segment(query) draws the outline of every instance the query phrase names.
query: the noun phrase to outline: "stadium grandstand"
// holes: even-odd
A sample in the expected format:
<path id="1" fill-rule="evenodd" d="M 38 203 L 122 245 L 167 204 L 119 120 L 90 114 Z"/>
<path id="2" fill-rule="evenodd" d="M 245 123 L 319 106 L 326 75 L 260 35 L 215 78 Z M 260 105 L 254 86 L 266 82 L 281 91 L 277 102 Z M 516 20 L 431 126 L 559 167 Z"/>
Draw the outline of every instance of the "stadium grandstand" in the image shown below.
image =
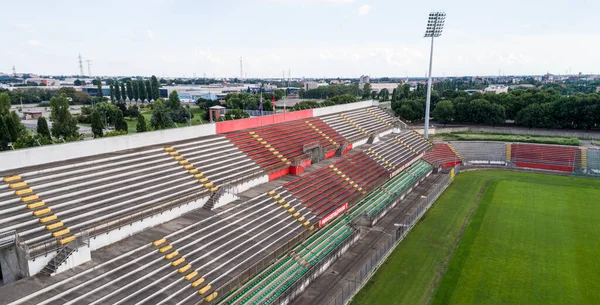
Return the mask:
<path id="1" fill-rule="evenodd" d="M 0 165 L 0 268 L 4 286 L 0 286 L 0 304 L 271 304 L 286 303 L 307 285 L 295 285 L 323 272 L 321 267 L 341 256 L 347 248 L 361 238 L 361 226 L 373 226 L 421 183 L 437 173 L 462 164 L 526 167 L 600 173 L 598 150 L 531 144 L 457 142 L 433 144 L 379 107 L 376 101 L 355 103 L 141 134 L 60 145 L 3 153 L 7 162 Z"/>

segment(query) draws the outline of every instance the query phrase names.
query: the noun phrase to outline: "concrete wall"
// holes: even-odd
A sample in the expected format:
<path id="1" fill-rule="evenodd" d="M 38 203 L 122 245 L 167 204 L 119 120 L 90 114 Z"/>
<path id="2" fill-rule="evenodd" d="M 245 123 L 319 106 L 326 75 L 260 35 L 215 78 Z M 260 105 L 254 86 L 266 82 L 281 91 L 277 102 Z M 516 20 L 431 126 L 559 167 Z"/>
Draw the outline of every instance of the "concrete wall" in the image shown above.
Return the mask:
<path id="1" fill-rule="evenodd" d="M 205 204 L 209 197 L 207 196 L 191 202 L 175 207 L 160 214 L 155 215 L 138 220 L 132 223 L 95 236 L 91 237 L 89 242 L 91 251 L 94 251 L 105 246 L 109 245 L 128 237 L 143 230 L 169 221 L 186 213 L 200 208 Z"/>
<path id="2" fill-rule="evenodd" d="M 5 152 L 0 152 L 0 172 L 16 168 L 30 166 L 76 158 L 89 156 L 154 145 L 212 135 L 216 134 L 216 123 L 187 127 L 133 134 L 129 135 L 82 141 L 38 147 Z"/>
<path id="3" fill-rule="evenodd" d="M 368 101 L 364 101 L 355 103 L 343 104 L 334 106 L 319 108 L 312 109 L 314 117 L 322 116 L 334 113 L 350 111 L 357 109 L 374 106 L 378 106 L 380 102 L 376 101 L 370 100 Z"/>
<path id="4" fill-rule="evenodd" d="M 13 246 L 0 249 L 0 266 L 3 278 L 3 283 L 0 281 L 0 285 L 14 282 L 20 279 L 24 276 L 19 268 L 19 264 L 16 251 L 16 248 L 13 244 Z"/>

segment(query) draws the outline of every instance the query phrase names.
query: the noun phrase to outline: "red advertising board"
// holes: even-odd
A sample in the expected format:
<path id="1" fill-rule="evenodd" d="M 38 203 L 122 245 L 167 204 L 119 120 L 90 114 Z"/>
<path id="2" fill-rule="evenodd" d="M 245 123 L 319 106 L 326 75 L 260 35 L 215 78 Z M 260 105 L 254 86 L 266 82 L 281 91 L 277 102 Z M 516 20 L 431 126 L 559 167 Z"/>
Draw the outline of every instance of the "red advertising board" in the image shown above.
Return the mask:
<path id="1" fill-rule="evenodd" d="M 338 216 L 348 209 L 348 203 L 346 202 L 345 204 L 339 207 L 332 212 L 326 216 L 319 220 L 319 228 L 323 227 L 324 225 Z"/>

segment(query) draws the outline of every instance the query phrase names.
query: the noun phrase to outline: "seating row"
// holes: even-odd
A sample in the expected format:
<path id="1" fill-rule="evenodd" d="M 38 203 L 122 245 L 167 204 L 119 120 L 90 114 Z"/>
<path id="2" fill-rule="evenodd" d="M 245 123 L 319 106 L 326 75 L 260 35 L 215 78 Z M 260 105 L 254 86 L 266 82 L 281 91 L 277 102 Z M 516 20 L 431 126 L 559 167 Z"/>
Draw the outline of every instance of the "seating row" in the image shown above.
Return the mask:
<path id="1" fill-rule="evenodd" d="M 318 118 L 311 118 L 304 120 L 300 120 L 278 124 L 271 125 L 259 128 L 227 134 L 227 138 L 231 141 L 241 150 L 267 171 L 288 166 L 296 159 L 304 159 L 308 157 L 304 152 L 304 145 L 314 144 L 322 146 L 327 151 L 335 150 L 343 144 L 346 140 L 333 129 L 324 123 Z"/>
<path id="2" fill-rule="evenodd" d="M 345 138 L 351 142 L 355 142 L 361 139 L 367 138 L 373 134 L 392 129 L 397 119 L 393 117 L 378 107 L 370 107 L 342 113 L 333 114 L 321 117 L 324 122 Z"/>
<path id="3" fill-rule="evenodd" d="M 359 152 L 348 156 L 327 167 L 322 168 L 309 174 L 289 182 L 284 185 L 286 189 L 294 194 L 300 201 L 314 212 L 319 217 L 324 217 L 362 194 L 366 194 L 367 190 L 372 187 L 372 185 L 383 177 L 388 176 L 388 172 L 363 152 Z"/>
<path id="4" fill-rule="evenodd" d="M 511 162 L 517 166 L 555 170 L 571 172 L 580 168 L 581 166 L 581 150 L 575 147 L 552 145 L 529 144 L 513 143 L 511 146 Z"/>
<path id="5" fill-rule="evenodd" d="M 368 148 L 365 152 L 369 156 L 383 167 L 392 172 L 419 156 L 432 146 L 430 143 L 412 130 L 410 131 L 406 131 L 396 136 L 389 136 L 383 137 L 381 141 Z"/>
<path id="6" fill-rule="evenodd" d="M 75 233 L 91 229 L 100 224 L 125 218 L 134 213 L 175 206 L 203 198 L 207 199 L 211 192 L 216 191 L 220 185 L 242 175 L 258 175 L 264 173 L 259 167 L 222 136 L 216 136 L 177 143 L 165 148 L 155 147 L 132 152 L 72 161 L 65 165 L 48 166 L 23 172 L 3 178 L 6 186 L 0 192 L 0 232 L 15 230 L 24 242 L 31 246 L 58 241 L 62 244 L 72 241 Z"/>
<path id="7" fill-rule="evenodd" d="M 436 167 L 445 167 L 457 165 L 462 163 L 462 158 L 450 144 L 446 143 L 440 143 L 433 145 L 432 149 L 425 152 L 423 159 Z"/>

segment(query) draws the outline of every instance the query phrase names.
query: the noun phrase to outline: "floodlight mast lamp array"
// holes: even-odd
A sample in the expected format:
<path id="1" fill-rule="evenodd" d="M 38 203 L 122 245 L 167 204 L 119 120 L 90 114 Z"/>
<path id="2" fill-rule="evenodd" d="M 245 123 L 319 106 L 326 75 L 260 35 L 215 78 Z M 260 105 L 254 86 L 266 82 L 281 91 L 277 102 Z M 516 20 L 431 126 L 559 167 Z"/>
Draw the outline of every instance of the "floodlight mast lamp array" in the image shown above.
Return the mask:
<path id="1" fill-rule="evenodd" d="M 431 96 L 432 76 L 432 64 L 433 54 L 434 38 L 441 36 L 445 20 L 446 14 L 443 12 L 430 12 L 426 30 L 424 38 L 431 37 L 431 45 L 430 54 L 429 71 L 427 89 L 426 107 L 425 116 L 424 137 L 428 139 L 429 129 L 430 105 Z"/>

